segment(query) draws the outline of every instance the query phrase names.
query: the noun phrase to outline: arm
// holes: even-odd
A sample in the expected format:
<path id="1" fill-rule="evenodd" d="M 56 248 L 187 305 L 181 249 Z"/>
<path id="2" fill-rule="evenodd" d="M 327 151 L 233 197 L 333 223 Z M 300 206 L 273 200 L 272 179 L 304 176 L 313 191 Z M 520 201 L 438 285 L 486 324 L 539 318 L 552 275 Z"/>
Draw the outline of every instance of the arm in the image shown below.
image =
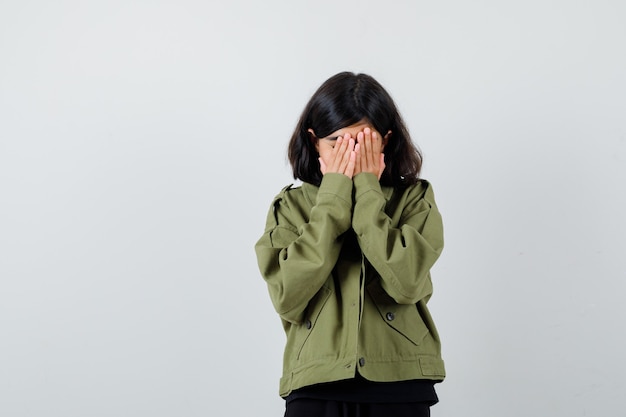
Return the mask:
<path id="1" fill-rule="evenodd" d="M 386 202 L 375 174 L 365 172 L 355 176 L 354 181 L 356 192 L 352 225 L 356 233 L 359 244 L 365 256 L 380 275 L 382 288 L 397 302 L 403 304 L 415 303 L 431 293 L 430 269 L 438 258 L 443 248 L 443 228 L 440 214 L 436 206 L 431 185 L 425 182 L 412 187 L 398 209 L 402 211 L 397 226 L 392 226 L 392 220 L 384 211 Z"/>
<path id="2" fill-rule="evenodd" d="M 286 195 L 278 197 L 269 212 L 265 232 L 255 246 L 258 264 L 262 275 L 267 283 L 271 299 L 277 312 L 284 320 L 294 323 L 300 323 L 307 304 L 327 280 L 338 259 L 342 243 L 340 236 L 351 226 L 351 206 L 352 180 L 343 174 L 329 173 L 324 176 L 308 220 L 299 216 L 304 207 L 292 206 L 297 203 Z"/>

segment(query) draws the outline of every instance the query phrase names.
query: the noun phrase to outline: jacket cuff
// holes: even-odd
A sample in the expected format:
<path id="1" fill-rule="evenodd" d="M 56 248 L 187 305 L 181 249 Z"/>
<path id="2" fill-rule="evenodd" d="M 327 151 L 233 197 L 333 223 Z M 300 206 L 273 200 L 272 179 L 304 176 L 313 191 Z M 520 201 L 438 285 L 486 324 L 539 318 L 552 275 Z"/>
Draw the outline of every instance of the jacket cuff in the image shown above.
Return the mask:
<path id="1" fill-rule="evenodd" d="M 329 194 L 342 200 L 348 205 L 352 207 L 352 193 L 353 183 L 351 179 L 345 175 L 337 173 L 328 173 L 323 176 L 318 193 L 318 201 L 321 196 Z"/>
<path id="2" fill-rule="evenodd" d="M 382 195 L 382 189 L 378 179 L 375 174 L 362 172 L 354 176 L 355 197 L 358 199 L 361 195 L 369 191 L 375 191 Z"/>

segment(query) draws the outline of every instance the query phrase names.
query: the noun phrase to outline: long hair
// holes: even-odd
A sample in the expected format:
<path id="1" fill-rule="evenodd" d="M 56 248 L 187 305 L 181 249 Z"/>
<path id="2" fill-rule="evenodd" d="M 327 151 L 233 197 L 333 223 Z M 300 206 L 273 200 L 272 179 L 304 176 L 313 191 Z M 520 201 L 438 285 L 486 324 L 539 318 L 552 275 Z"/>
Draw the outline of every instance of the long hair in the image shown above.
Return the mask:
<path id="1" fill-rule="evenodd" d="M 384 136 L 390 130 L 391 135 L 384 149 L 386 167 L 380 179 L 381 185 L 394 186 L 406 186 L 417 182 L 422 164 L 422 156 L 417 146 L 413 143 L 403 120 L 391 96 L 374 78 L 366 74 L 357 74 L 350 72 L 341 72 L 328 79 L 318 88 L 304 108 L 288 146 L 288 156 L 292 169 L 294 178 L 316 185 L 321 183 L 322 175 L 315 146 L 315 139 L 307 130 L 312 129 L 319 138 L 327 136 L 340 129 L 365 120 Z"/>

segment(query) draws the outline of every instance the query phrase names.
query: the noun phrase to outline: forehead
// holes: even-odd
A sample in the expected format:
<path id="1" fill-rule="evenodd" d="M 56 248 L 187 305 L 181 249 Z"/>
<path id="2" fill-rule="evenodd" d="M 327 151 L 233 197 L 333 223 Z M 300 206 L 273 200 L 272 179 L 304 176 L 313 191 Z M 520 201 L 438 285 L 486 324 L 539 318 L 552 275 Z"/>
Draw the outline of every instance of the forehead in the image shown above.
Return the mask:
<path id="1" fill-rule="evenodd" d="M 354 136 L 368 127 L 373 131 L 375 131 L 375 129 L 369 122 L 365 121 L 361 121 L 354 124 L 337 130 L 329 135 L 330 137 L 337 136 L 341 136 L 347 134 L 345 133 L 350 133 L 351 136 Z"/>

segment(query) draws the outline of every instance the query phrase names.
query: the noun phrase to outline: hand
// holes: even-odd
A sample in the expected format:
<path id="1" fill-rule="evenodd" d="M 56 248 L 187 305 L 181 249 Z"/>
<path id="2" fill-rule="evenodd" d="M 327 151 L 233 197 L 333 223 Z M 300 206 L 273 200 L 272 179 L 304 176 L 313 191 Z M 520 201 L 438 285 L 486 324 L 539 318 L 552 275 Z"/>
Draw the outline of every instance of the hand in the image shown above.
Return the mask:
<path id="1" fill-rule="evenodd" d="M 380 179 L 385 168 L 384 155 L 381 151 L 382 149 L 382 140 L 377 132 L 373 131 L 369 128 L 365 128 L 364 131 L 357 134 L 357 143 L 355 147 L 356 157 L 355 170 L 355 174 L 362 172 L 374 173 L 380 181 Z"/>
<path id="2" fill-rule="evenodd" d="M 318 158 L 320 165 L 320 170 L 322 174 L 331 173 L 340 173 L 352 178 L 354 174 L 356 160 L 355 145 L 355 141 L 348 132 L 343 136 L 339 136 L 336 140 L 335 145 L 330 153 L 327 162 L 322 157 Z"/>

